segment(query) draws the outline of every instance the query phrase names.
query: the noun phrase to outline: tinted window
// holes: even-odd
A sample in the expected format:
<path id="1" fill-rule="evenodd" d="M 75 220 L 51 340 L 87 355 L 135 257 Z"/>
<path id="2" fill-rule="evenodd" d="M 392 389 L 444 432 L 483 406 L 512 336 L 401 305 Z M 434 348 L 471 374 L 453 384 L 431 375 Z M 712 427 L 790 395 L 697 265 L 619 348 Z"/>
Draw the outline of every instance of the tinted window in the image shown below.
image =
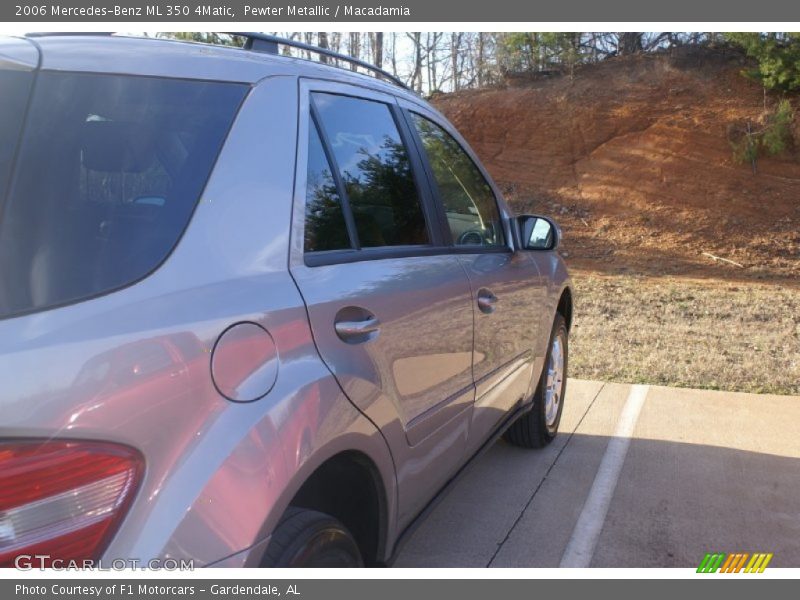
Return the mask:
<path id="1" fill-rule="evenodd" d="M 0 206 L 5 192 L 24 116 L 33 76 L 32 72 L 0 70 Z"/>
<path id="2" fill-rule="evenodd" d="M 72 301 L 117 288 L 141 278 L 158 265 L 172 249 L 187 224 L 238 107 L 248 88 L 240 85 L 120 76 L 41 72 L 33 96 L 15 170 L 0 222 L 0 316 Z M 0 139 L 0 148 L 9 144 L 9 139 Z"/>
<path id="3" fill-rule="evenodd" d="M 429 240 L 419 194 L 413 176 L 409 159 L 390 109 L 386 104 L 330 94 L 314 94 L 314 100 L 338 167 L 355 221 L 359 244 L 363 247 L 428 244 Z"/>
<path id="4" fill-rule="evenodd" d="M 421 138 L 430 163 L 454 242 L 458 245 L 482 245 L 495 246 L 504 244 L 502 225 L 495 197 L 491 188 L 480 171 L 455 139 L 439 126 L 417 114 L 412 113 L 413 122 Z"/>
<path id="5" fill-rule="evenodd" d="M 347 249 L 351 247 L 339 193 L 316 126 L 312 121 L 309 128 L 307 184 L 306 194 L 305 241 L 305 252 L 326 250 Z"/>

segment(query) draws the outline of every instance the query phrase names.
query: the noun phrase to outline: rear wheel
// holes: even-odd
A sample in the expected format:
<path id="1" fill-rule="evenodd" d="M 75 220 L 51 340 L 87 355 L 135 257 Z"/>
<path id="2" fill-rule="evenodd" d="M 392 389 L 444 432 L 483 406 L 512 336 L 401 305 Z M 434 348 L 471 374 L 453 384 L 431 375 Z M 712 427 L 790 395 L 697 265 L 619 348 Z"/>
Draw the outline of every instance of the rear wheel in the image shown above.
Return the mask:
<path id="1" fill-rule="evenodd" d="M 557 312 L 552 329 L 547 356 L 542 374 L 534 396 L 532 409 L 512 424 L 505 434 L 505 440 L 514 445 L 527 448 L 540 448 L 550 443 L 556 436 L 563 408 L 563 400 L 565 395 L 568 358 L 568 333 L 564 317 Z"/>
<path id="2" fill-rule="evenodd" d="M 354 538 L 343 524 L 332 516 L 313 510 L 290 507 L 274 531 L 261 566 L 266 567 L 312 567 L 316 568 L 337 567 L 363 567 L 363 562 L 359 548 Z"/>

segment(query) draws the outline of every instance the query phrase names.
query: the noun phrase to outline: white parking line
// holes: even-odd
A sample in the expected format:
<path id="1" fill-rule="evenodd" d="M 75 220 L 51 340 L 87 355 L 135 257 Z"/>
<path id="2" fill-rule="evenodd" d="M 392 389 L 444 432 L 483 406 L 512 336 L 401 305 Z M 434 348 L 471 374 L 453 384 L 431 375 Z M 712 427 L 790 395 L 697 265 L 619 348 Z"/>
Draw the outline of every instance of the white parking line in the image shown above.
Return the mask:
<path id="1" fill-rule="evenodd" d="M 631 437 L 649 389 L 648 385 L 634 385 L 631 389 L 616 426 L 614 436 L 609 442 L 578 520 L 560 562 L 560 567 L 580 568 L 589 566 L 610 505 L 629 446 Z"/>

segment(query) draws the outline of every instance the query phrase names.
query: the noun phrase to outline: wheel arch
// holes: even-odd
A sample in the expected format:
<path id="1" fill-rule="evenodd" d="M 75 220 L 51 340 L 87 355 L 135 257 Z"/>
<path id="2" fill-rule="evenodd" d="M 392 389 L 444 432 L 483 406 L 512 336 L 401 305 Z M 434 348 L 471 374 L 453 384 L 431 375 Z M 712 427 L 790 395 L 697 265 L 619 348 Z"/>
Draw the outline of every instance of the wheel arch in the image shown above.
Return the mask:
<path id="1" fill-rule="evenodd" d="M 280 517 L 275 520 L 277 526 L 289 508 L 304 508 L 325 513 L 341 521 L 355 538 L 367 566 L 380 564 L 387 552 L 391 516 L 390 495 L 393 488 L 385 483 L 384 478 L 378 465 L 367 453 L 357 449 L 345 449 L 327 457 L 300 479 L 294 487 L 295 491 L 285 504 Z"/>
<path id="2" fill-rule="evenodd" d="M 564 318 L 566 322 L 567 330 L 571 330 L 573 314 L 573 294 L 570 286 L 565 286 L 561 292 L 557 305 L 556 312 L 560 313 Z"/>

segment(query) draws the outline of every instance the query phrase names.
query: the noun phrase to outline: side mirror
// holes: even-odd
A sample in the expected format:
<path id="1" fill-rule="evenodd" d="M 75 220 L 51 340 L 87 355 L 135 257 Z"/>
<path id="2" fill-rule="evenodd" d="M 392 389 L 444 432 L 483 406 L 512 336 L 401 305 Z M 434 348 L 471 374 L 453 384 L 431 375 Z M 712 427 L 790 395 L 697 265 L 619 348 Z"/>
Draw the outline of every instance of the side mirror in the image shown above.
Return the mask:
<path id="1" fill-rule="evenodd" d="M 547 251 L 556 249 L 560 241 L 561 231 L 555 222 L 545 217 L 533 215 L 521 215 L 516 218 L 516 224 L 520 242 L 519 247 L 525 250 L 532 250 Z"/>

